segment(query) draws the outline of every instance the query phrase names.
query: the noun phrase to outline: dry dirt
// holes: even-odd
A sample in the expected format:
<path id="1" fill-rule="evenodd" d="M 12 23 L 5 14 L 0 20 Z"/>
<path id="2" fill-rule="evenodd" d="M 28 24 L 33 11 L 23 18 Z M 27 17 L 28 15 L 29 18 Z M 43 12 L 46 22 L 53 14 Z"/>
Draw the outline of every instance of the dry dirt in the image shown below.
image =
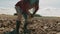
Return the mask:
<path id="1" fill-rule="evenodd" d="M 31 34 L 60 34 L 60 17 L 35 17 L 33 18 L 31 23 L 28 23 L 28 27 L 27 25 L 28 30 L 32 31 L 31 32 Z M 0 34 L 4 34 L 4 32 L 9 32 L 14 30 L 16 26 L 16 22 L 17 16 L 7 15 L 0 15 Z M 23 28 L 24 22 L 23 24 L 24 20 L 23 18 L 22 21 L 22 22 L 20 26 L 20 32 L 23 32 Z"/>

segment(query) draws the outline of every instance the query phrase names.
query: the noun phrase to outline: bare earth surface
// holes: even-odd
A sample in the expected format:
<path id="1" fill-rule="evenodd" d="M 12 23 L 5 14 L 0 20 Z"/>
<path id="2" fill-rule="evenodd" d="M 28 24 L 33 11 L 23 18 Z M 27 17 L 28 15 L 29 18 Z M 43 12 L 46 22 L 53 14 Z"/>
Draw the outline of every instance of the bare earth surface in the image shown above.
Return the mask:
<path id="1" fill-rule="evenodd" d="M 60 34 L 60 17 L 37 17 L 33 18 L 31 23 L 28 23 L 28 27 L 27 25 L 28 30 L 32 31 L 31 32 L 31 34 Z M 16 26 L 16 22 L 17 16 L 7 15 L 0 15 L 0 34 L 4 34 L 4 32 L 10 32 L 14 30 Z M 20 26 L 20 30 L 18 31 L 23 32 L 24 27 L 23 29 L 24 21 L 24 19 L 22 19 L 22 22 Z"/>

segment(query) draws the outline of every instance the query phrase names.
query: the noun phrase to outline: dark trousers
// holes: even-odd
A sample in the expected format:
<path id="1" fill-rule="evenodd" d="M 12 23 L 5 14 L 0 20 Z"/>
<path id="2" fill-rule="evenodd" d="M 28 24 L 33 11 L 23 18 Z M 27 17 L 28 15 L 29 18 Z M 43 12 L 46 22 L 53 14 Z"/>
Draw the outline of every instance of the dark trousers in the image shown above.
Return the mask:
<path id="1" fill-rule="evenodd" d="M 25 19 L 24 26 L 24 32 L 22 33 L 26 34 L 28 32 L 27 27 L 27 17 L 28 17 L 27 13 L 20 8 L 19 7 L 15 7 L 17 12 L 18 13 L 22 15 L 23 15 L 24 19 Z M 20 25 L 17 21 L 16 26 L 16 31 L 17 33 L 16 34 L 18 33 L 19 34 L 19 27 Z"/>

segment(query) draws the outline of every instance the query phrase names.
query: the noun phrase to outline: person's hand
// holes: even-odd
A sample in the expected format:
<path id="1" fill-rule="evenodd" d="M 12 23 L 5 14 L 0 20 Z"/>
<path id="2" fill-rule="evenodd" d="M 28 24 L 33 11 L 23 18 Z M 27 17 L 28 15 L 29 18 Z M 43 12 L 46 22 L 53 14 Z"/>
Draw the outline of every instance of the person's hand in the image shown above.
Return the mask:
<path id="1" fill-rule="evenodd" d="M 32 19 L 34 16 L 32 13 L 31 15 Z"/>

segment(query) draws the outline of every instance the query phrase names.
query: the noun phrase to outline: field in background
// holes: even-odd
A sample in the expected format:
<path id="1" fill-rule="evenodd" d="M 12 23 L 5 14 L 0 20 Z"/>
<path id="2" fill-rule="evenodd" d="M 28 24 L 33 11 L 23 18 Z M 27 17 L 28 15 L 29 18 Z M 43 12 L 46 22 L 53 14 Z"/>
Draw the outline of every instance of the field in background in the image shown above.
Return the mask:
<path id="1" fill-rule="evenodd" d="M 27 25 L 28 30 L 32 31 L 31 32 L 31 34 L 60 34 L 60 17 L 35 17 L 33 18 L 31 23 L 28 23 L 28 27 Z M 0 34 L 4 34 L 4 32 L 10 32 L 14 30 L 16 26 L 16 22 L 17 16 L 10 15 L 6 15 L 2 14 L 1 16 L 0 14 Z M 18 30 L 22 33 L 24 28 L 23 27 L 24 23 L 24 19 L 22 19 L 22 22 L 20 26 L 20 30 Z"/>

